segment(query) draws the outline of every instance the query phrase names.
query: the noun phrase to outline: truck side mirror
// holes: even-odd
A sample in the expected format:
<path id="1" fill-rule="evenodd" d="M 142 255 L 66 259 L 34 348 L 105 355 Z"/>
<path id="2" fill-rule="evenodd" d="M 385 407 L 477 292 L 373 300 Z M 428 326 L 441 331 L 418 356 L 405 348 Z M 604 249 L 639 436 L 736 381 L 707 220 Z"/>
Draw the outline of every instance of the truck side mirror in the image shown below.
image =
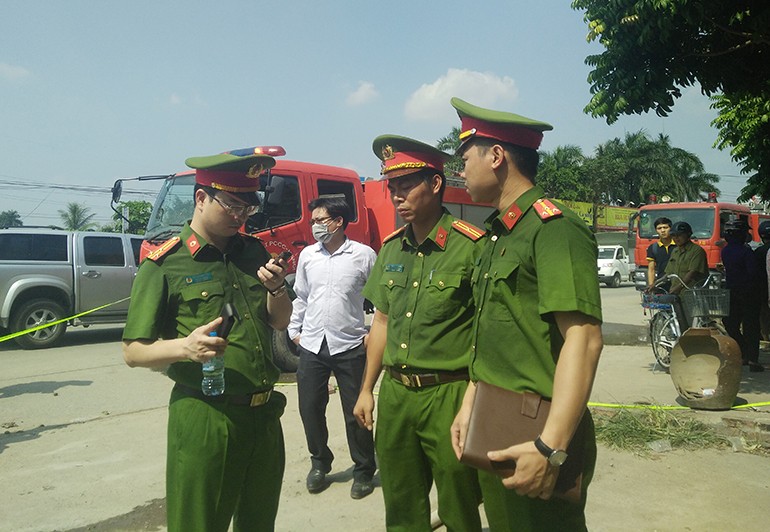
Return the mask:
<path id="1" fill-rule="evenodd" d="M 117 179 L 111 189 L 112 197 L 112 203 L 118 203 L 122 194 L 122 180 Z"/>

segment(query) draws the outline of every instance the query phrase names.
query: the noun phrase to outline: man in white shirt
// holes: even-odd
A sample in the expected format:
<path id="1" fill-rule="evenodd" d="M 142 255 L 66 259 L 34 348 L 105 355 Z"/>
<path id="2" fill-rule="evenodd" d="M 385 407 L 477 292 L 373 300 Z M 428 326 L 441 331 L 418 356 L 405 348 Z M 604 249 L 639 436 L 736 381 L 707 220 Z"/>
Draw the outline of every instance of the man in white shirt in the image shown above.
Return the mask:
<path id="1" fill-rule="evenodd" d="M 372 478 L 376 468 L 372 433 L 357 424 L 353 411 L 359 392 L 366 360 L 364 341 L 367 333 L 364 323 L 363 297 L 361 293 L 377 256 L 370 247 L 347 238 L 344 231 L 350 220 L 350 210 L 344 198 L 335 196 L 322 196 L 309 203 L 313 233 L 318 243 L 303 249 L 299 256 L 294 289 L 297 297 L 293 303 L 293 312 L 288 330 L 290 338 L 297 344 L 300 357 L 297 378 L 300 413 L 311 458 L 311 469 L 305 484 L 310 493 L 319 493 L 329 486 L 326 476 L 330 471 L 334 456 L 328 445 L 328 431 L 325 412 L 328 401 L 328 384 L 333 371 L 339 387 L 345 422 L 348 445 L 354 467 L 351 497 L 358 500 L 373 492 Z"/>

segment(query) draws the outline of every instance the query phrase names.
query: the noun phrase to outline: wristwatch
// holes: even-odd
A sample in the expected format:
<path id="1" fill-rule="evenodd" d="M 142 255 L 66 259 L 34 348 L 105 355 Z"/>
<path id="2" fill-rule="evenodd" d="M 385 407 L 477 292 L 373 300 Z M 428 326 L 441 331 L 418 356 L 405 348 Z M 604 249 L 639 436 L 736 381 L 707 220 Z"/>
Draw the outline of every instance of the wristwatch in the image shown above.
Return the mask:
<path id="1" fill-rule="evenodd" d="M 548 461 L 550 465 L 558 467 L 564 464 L 568 457 L 566 451 L 558 449 L 553 449 L 543 442 L 540 436 L 539 436 L 533 441 L 537 449 Z"/>

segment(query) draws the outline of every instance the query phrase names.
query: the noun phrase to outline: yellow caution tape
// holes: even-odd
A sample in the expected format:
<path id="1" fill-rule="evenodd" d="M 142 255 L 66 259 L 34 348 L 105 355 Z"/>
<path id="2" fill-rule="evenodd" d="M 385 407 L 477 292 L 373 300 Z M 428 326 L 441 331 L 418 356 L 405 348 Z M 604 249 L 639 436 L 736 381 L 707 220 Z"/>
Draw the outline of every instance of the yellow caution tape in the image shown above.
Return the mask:
<path id="1" fill-rule="evenodd" d="M 625 409 L 648 409 L 671 410 L 691 410 L 691 408 L 687 406 L 673 405 L 653 405 L 635 404 L 631 405 L 611 403 L 597 403 L 589 402 L 587 406 L 591 407 Z M 760 402 L 754 403 L 733 406 L 730 410 L 764 407 L 765 406 L 770 406 L 770 402 Z"/>
<path id="2" fill-rule="evenodd" d="M 91 309 L 69 317 L 45 323 L 26 330 L 20 331 L 4 336 L 0 337 L 0 343 L 21 336 L 25 335 L 38 330 L 48 328 L 57 324 L 69 321 L 88 314 L 116 304 L 121 303 L 130 299 L 130 296 L 92 309 Z"/>

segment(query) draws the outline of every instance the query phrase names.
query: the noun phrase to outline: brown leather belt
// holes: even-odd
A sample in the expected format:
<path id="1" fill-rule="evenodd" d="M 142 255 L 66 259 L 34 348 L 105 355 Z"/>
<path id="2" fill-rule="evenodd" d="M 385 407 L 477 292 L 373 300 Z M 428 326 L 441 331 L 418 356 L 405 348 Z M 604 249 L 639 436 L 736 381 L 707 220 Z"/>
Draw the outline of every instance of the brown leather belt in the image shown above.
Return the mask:
<path id="1" fill-rule="evenodd" d="M 387 366 L 386 369 L 390 376 L 406 387 L 414 387 L 418 388 L 463 380 L 469 380 L 469 374 L 467 370 L 449 371 L 435 371 L 427 372 L 424 370 L 419 370 L 415 369 L 411 371 L 407 368 L 402 372 L 391 366 Z"/>
<path id="2" fill-rule="evenodd" d="M 200 399 L 207 402 L 216 403 L 222 403 L 234 405 L 254 407 L 261 406 L 267 403 L 272 393 L 272 388 L 268 390 L 251 394 L 233 395 L 226 394 L 215 396 L 208 396 L 202 393 L 202 391 L 176 383 L 175 388 L 186 395 Z"/>

